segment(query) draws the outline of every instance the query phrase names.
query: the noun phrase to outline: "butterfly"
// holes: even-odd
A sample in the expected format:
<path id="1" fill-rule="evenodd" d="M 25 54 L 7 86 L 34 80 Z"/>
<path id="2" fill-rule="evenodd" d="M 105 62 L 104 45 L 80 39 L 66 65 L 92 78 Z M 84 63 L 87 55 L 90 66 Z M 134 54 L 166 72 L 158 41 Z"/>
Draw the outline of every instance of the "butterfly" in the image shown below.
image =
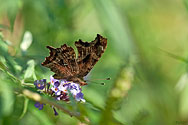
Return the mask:
<path id="1" fill-rule="evenodd" d="M 40 63 L 42 64 L 42 66 L 49 68 L 55 73 L 53 77 L 57 79 L 65 79 L 68 81 L 72 81 L 76 83 L 79 83 L 81 86 L 86 85 L 88 84 L 85 82 L 83 77 L 87 75 L 98 61 L 99 60 L 106 49 L 107 47 L 107 38 L 102 37 L 101 35 L 97 34 L 97 36 L 94 41 L 88 42 L 83 42 L 81 39 L 75 42 L 75 45 L 78 51 L 78 55 L 76 58 L 76 54 L 73 48 L 66 45 L 66 44 L 60 46 L 62 47 L 58 48 L 55 48 L 51 46 L 47 46 L 47 47 L 50 51 L 50 56 L 46 57 L 44 62 Z"/>

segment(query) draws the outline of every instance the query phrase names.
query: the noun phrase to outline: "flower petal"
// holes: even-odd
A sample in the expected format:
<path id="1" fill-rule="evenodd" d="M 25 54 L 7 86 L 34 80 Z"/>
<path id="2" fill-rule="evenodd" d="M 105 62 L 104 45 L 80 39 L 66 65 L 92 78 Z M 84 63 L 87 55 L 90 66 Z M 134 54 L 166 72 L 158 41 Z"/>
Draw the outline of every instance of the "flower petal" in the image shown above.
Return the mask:
<path id="1" fill-rule="evenodd" d="M 39 108 L 40 104 L 40 102 L 36 102 L 34 106 L 37 108 Z"/>

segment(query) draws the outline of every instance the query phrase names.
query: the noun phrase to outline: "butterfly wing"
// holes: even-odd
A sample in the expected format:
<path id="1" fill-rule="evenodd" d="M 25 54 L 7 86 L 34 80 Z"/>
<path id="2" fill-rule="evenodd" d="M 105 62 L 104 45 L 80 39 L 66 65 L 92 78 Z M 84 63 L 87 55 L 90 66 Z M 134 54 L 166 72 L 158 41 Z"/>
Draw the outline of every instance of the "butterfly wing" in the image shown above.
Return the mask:
<path id="1" fill-rule="evenodd" d="M 90 42 L 84 42 L 81 40 L 80 40 L 74 43 L 77 48 L 78 52 L 78 56 L 76 59 L 76 55 L 74 49 L 71 47 L 69 47 L 65 44 L 60 47 L 61 48 L 56 48 L 49 46 L 46 47 L 50 50 L 50 56 L 46 57 L 44 62 L 41 64 L 44 66 L 51 69 L 51 71 L 53 71 L 55 73 L 54 78 L 59 79 L 65 79 L 74 81 L 80 83 L 80 85 L 84 85 L 88 84 L 83 81 L 83 77 L 87 75 L 100 58 L 104 52 L 107 46 L 107 39 L 102 37 L 101 35 L 97 34 L 97 36 L 94 41 Z"/>
<path id="2" fill-rule="evenodd" d="M 97 35 L 97 36 L 94 41 L 90 42 L 84 42 L 81 40 L 77 41 L 76 43 L 75 41 L 75 46 L 77 47 L 78 53 L 77 63 L 79 68 L 79 71 L 77 75 L 80 79 L 81 78 L 87 75 L 90 71 L 100 58 L 104 52 L 107 47 L 107 39 L 98 34 Z"/>
<path id="3" fill-rule="evenodd" d="M 58 48 L 54 48 L 50 46 L 47 46 L 47 47 L 50 51 L 50 56 L 45 58 L 45 61 L 41 64 L 44 66 L 49 68 L 55 73 L 54 77 L 58 79 L 63 79 L 61 78 L 67 79 L 74 76 L 74 75 L 79 73 L 78 65 L 76 61 L 76 56 L 73 48 L 71 47 L 69 47 L 65 44 Z"/>

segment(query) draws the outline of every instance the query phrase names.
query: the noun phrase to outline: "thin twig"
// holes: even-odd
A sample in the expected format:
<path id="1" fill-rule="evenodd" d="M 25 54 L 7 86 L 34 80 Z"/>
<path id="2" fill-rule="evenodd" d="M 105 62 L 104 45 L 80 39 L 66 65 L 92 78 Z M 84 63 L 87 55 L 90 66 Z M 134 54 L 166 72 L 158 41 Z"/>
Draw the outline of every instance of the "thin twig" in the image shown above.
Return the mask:
<path id="1" fill-rule="evenodd" d="M 66 109 L 59 104 L 58 104 L 55 102 L 48 99 L 44 98 L 37 93 L 35 93 L 27 89 L 23 89 L 22 91 L 23 95 L 24 95 L 29 98 L 35 101 L 41 102 L 47 104 L 48 104 L 55 107 L 60 110 L 69 115 L 72 117 L 73 116 L 77 118 L 78 120 L 83 121 L 86 123 L 88 123 L 88 121 L 86 121 L 84 117 L 79 114 L 81 113 L 77 112 L 72 112 Z"/>

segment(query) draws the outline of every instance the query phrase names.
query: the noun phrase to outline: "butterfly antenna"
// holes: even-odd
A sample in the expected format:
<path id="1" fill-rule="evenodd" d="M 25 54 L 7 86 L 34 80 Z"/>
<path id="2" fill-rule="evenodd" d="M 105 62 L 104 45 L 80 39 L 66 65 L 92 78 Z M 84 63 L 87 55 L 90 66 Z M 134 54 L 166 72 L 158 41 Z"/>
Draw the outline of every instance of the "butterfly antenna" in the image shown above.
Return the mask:
<path id="1" fill-rule="evenodd" d="M 100 79 L 91 79 L 88 81 L 93 80 L 111 80 L 111 78 L 109 76 L 108 78 Z"/>
<path id="2" fill-rule="evenodd" d="M 105 83 L 104 82 L 100 83 L 93 81 L 89 80 L 85 80 L 85 82 L 95 83 L 96 84 L 105 85 Z"/>

